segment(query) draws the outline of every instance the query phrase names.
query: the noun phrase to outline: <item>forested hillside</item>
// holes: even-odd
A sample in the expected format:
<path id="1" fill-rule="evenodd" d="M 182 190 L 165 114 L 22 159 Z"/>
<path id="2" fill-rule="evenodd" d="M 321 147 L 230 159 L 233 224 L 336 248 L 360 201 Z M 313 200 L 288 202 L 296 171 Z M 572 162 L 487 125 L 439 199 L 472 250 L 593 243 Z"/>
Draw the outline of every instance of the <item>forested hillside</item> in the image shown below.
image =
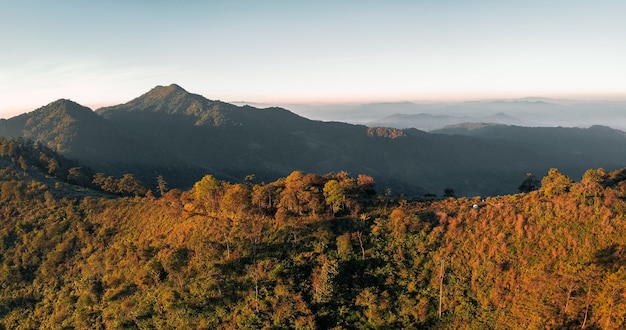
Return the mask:
<path id="1" fill-rule="evenodd" d="M 26 156 L 8 140 L 2 143 L 0 199 L 0 328 L 55 328 L 74 329 L 125 328 L 231 329 L 248 328 L 353 329 L 357 328 L 520 329 L 618 329 L 626 327 L 626 171 L 589 170 L 578 183 L 552 168 L 542 180 L 539 189 L 528 193 L 483 199 L 452 198 L 429 201 L 409 201 L 373 192 L 375 178 L 364 175 L 351 176 L 344 172 L 321 175 L 294 171 L 286 177 L 267 183 L 257 183 L 252 176 L 242 183 L 232 183 L 207 175 L 188 190 L 168 189 L 164 180 L 155 191 L 130 193 L 127 198 L 85 186 L 103 187 L 96 183 L 63 181 L 47 167 L 38 167 L 36 158 Z M 95 182 L 108 176 L 94 174 Z"/>

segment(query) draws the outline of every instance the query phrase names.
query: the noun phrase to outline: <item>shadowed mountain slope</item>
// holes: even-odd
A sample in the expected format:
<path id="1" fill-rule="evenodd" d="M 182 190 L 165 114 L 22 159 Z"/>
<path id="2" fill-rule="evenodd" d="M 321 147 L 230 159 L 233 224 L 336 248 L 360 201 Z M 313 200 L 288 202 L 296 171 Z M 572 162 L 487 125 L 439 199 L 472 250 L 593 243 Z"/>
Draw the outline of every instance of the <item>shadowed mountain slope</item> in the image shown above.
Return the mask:
<path id="1" fill-rule="evenodd" d="M 0 135 L 22 137 L 42 143 L 48 147 L 69 157 L 76 158 L 85 158 L 97 162 L 115 157 L 128 156 L 124 149 L 128 147 L 130 143 L 121 136 L 120 132 L 106 120 L 96 114 L 90 109 L 82 106 L 70 100 L 60 99 L 34 111 L 0 122 Z"/>
<path id="2" fill-rule="evenodd" d="M 188 187 L 208 172 L 222 179 L 239 181 L 249 174 L 255 174 L 257 181 L 271 181 L 297 170 L 316 173 L 347 171 L 352 175 L 365 174 L 373 176 L 380 190 L 390 186 L 394 191 L 414 195 L 428 193 L 441 194 L 445 188 L 454 189 L 458 195 L 489 195 L 513 193 L 529 171 L 541 176 L 551 167 L 561 168 L 566 174 L 576 178 L 589 168 L 604 167 L 609 170 L 624 166 L 626 138 L 615 130 L 545 128 L 545 131 L 524 131 L 512 126 L 501 126 L 502 132 L 482 135 L 476 130 L 471 134 L 432 134 L 414 129 L 374 128 L 343 123 L 312 121 L 281 108 L 260 109 L 248 106 L 241 107 L 189 93 L 177 85 L 155 87 L 147 93 L 124 104 L 99 109 L 95 112 L 69 101 L 59 100 L 35 111 L 0 122 L 0 134 L 27 137 L 50 146 L 68 157 L 75 158 L 97 170 L 116 175 L 132 173 L 149 185 L 162 174 L 171 186 Z M 506 135 L 510 138 L 494 138 L 494 134 Z M 534 137 L 540 142 L 531 143 Z"/>
<path id="3" fill-rule="evenodd" d="M 61 99 L 28 113 L 6 120 L 0 120 L 0 135 L 7 137 L 23 137 L 42 144 L 67 157 L 79 160 L 83 164 L 96 170 L 119 176 L 124 173 L 141 173 L 142 179 L 152 181 L 164 167 L 184 176 L 186 172 L 194 169 L 185 165 L 185 161 L 163 153 L 153 145 L 152 141 L 139 139 L 126 131 L 118 128 L 110 121 L 100 116 L 90 109 L 69 100 Z M 177 184 L 186 184 L 188 180 L 196 178 L 198 173 L 183 180 L 173 180 Z"/>
<path id="4" fill-rule="evenodd" d="M 498 180 L 484 178 L 485 172 L 495 173 L 493 178 L 505 176 L 497 166 L 505 163 L 508 171 L 517 165 L 507 159 L 495 162 L 493 167 L 479 159 L 472 160 L 479 150 L 504 153 L 509 151 L 506 147 L 487 142 L 480 142 L 485 148 L 467 147 L 468 142 L 475 146 L 474 139 L 463 137 L 435 136 L 416 130 L 376 129 L 363 126 L 340 123 L 312 121 L 280 108 L 259 109 L 247 106 L 240 107 L 217 101 L 211 101 L 194 94 L 188 93 L 178 86 L 173 85 L 166 87 L 157 87 L 136 99 L 122 105 L 100 109 L 97 112 L 125 131 L 130 132 L 138 139 L 152 141 L 167 153 L 180 156 L 195 164 L 203 164 L 208 172 L 233 179 L 240 179 L 253 172 L 259 180 L 271 180 L 297 169 L 311 172 L 322 173 L 342 171 L 372 175 L 381 183 L 409 193 L 441 192 L 446 186 L 454 186 L 460 174 L 475 184 L 471 189 L 477 192 L 486 188 L 485 182 Z M 466 164 L 485 167 L 477 172 L 464 174 Z M 461 191 L 471 192 L 463 187 Z"/>
<path id="5" fill-rule="evenodd" d="M 549 127 L 525 127 L 489 124 L 464 124 L 433 131 L 433 133 L 454 134 L 478 138 L 510 145 L 514 147 L 535 151 L 538 162 L 558 161 L 560 169 L 569 173 L 576 173 L 583 167 L 593 168 L 598 167 L 600 162 L 607 165 L 601 165 L 618 168 L 626 163 L 626 143 L 626 133 L 604 126 L 593 126 L 589 128 Z"/>

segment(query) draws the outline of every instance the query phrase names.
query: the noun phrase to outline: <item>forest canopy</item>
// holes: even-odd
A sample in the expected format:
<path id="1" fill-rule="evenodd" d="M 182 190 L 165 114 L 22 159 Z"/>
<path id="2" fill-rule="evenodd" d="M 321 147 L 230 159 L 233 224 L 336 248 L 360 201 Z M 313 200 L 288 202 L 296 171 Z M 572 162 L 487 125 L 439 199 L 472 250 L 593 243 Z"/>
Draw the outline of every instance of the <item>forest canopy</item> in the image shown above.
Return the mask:
<path id="1" fill-rule="evenodd" d="M 617 329 L 626 327 L 626 171 L 589 170 L 578 183 L 552 168 L 536 189 L 515 195 L 486 198 L 451 198 L 413 202 L 374 192 L 375 178 L 342 172 L 322 175 L 293 171 L 289 176 L 267 183 L 221 181 L 208 174 L 188 190 L 168 189 L 162 177 L 159 193 L 108 192 L 98 188 L 97 180 L 107 181 L 107 175 L 78 171 L 91 177 L 90 188 L 81 187 L 60 170 L 77 166 L 51 166 L 51 155 L 28 157 L 5 140 L 0 142 L 0 217 L 0 328 L 50 328 L 83 329 L 125 328 L 270 329 L 439 328 L 443 329 L 520 328 L 530 329 L 557 328 Z M 139 189 L 132 177 L 116 179 L 129 189 Z"/>

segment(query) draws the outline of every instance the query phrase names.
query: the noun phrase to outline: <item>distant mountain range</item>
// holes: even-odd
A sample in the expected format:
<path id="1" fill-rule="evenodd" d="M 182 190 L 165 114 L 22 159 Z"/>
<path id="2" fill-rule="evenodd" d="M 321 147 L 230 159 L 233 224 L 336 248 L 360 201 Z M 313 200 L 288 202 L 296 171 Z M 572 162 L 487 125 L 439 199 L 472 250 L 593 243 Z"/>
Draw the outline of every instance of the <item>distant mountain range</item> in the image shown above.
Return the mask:
<path id="1" fill-rule="evenodd" d="M 260 181 L 269 181 L 285 176 L 294 170 L 318 173 L 346 171 L 352 175 L 365 174 L 374 176 L 379 190 L 390 186 L 393 191 L 411 195 L 440 194 L 448 187 L 460 195 L 495 195 L 515 192 L 528 171 L 542 177 L 550 167 L 557 167 L 567 175 L 578 178 L 589 168 L 617 169 L 626 165 L 626 136 L 622 131 L 600 126 L 585 128 L 532 128 L 504 125 L 457 126 L 429 133 L 417 129 L 379 128 L 344 123 L 315 121 L 302 117 L 282 108 L 258 108 L 213 101 L 186 91 L 178 85 L 157 87 L 127 103 L 94 111 L 68 100 L 59 100 L 31 112 L 0 121 L 0 135 L 28 138 L 43 144 L 98 171 L 113 175 L 133 173 L 147 185 L 156 185 L 156 177 L 162 175 L 171 186 L 187 188 L 207 173 L 223 179 L 239 181 L 251 173 Z M 502 114 L 487 118 L 507 120 L 520 124 L 514 117 Z"/>
<path id="2" fill-rule="evenodd" d="M 602 125 L 626 131 L 626 101 L 586 101 L 530 97 L 528 98 L 447 103 L 441 102 L 396 102 L 357 104 L 291 104 L 286 106 L 297 113 L 312 119 L 338 121 L 371 126 L 388 126 L 398 128 L 416 128 L 428 131 L 462 123 L 490 123 L 538 127 L 588 127 L 596 125 Z"/>
<path id="3" fill-rule="evenodd" d="M 539 126 L 538 124 L 518 119 L 503 113 L 498 113 L 494 115 L 482 117 L 459 116 L 447 115 L 433 115 L 425 113 L 412 115 L 406 114 L 397 114 L 386 117 L 379 120 L 367 123 L 368 126 L 376 127 L 381 126 L 398 128 L 402 129 L 409 128 L 414 128 L 425 131 L 431 131 L 443 128 L 449 126 L 457 125 L 467 123 L 479 123 L 502 124 L 530 127 L 528 126 Z"/>

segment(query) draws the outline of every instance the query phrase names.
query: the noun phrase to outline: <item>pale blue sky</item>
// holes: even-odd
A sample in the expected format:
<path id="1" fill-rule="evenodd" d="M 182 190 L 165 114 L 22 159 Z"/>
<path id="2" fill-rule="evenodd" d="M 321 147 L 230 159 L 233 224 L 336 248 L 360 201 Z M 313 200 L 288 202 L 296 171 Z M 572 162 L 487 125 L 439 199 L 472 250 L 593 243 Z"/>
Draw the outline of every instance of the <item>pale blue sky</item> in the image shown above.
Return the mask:
<path id="1" fill-rule="evenodd" d="M 535 96 L 556 97 L 626 99 L 626 0 L 567 1 L 418 1 L 202 1 L 92 0 L 0 1 L 0 117 L 7 117 L 39 107 L 60 98 L 68 98 L 93 108 L 125 102 L 156 86 L 176 83 L 190 91 L 212 99 L 269 103 L 449 100 Z"/>

